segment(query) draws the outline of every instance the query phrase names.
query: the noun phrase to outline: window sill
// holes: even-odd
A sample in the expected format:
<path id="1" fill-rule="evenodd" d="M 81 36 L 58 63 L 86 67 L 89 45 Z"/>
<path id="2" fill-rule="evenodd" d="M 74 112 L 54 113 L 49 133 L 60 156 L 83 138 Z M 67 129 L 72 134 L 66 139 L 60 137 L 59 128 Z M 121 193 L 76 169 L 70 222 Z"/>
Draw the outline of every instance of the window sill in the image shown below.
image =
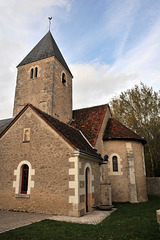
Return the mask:
<path id="1" fill-rule="evenodd" d="M 119 175 L 123 175 L 123 172 L 109 172 L 108 175 L 117 175 L 118 176 Z"/>
<path id="2" fill-rule="evenodd" d="M 30 198 L 30 195 L 28 194 L 15 194 L 15 198 Z"/>

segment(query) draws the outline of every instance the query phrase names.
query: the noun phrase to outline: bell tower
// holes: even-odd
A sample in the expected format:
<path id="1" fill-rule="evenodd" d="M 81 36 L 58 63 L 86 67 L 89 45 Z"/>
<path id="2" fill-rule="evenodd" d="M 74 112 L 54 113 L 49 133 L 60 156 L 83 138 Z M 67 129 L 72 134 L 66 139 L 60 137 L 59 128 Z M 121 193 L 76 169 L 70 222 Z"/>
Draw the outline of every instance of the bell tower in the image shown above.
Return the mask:
<path id="1" fill-rule="evenodd" d="M 17 75 L 17 79 L 14 104 L 13 117 L 15 117 L 28 102 L 48 114 L 66 123 L 72 120 L 72 79 L 73 77 L 58 47 L 50 31 L 40 40 L 40 41 L 21 62 L 17 67 L 18 70 Z"/>

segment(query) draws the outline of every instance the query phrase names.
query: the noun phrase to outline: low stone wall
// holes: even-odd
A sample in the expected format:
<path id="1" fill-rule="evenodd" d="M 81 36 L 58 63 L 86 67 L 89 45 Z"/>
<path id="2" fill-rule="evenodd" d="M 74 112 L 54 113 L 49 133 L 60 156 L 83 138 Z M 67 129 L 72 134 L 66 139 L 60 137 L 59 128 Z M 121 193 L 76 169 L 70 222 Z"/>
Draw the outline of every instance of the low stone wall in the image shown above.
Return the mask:
<path id="1" fill-rule="evenodd" d="M 148 177 L 146 178 L 147 186 L 147 191 L 148 195 L 159 195 L 160 197 L 160 177 Z"/>

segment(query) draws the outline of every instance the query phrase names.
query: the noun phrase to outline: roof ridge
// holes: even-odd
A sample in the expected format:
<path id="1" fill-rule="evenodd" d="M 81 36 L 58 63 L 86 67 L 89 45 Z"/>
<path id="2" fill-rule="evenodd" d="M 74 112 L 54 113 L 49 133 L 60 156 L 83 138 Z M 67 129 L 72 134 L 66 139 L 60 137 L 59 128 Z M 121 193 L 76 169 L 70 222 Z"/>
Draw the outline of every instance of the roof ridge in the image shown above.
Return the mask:
<path id="1" fill-rule="evenodd" d="M 103 114 L 103 119 L 101 119 L 101 125 L 99 127 L 99 131 L 97 133 L 96 140 L 95 143 L 97 140 L 99 135 L 102 125 L 103 122 L 106 114 L 106 111 L 105 112 Z M 110 105 L 108 103 L 106 106 L 106 109 L 107 111 L 107 107 Z M 106 128 L 107 123 L 105 126 Z"/>
<path id="2" fill-rule="evenodd" d="M 117 139 L 121 140 L 125 139 L 123 140 L 131 139 L 129 140 L 139 141 L 143 143 L 144 144 L 146 144 L 146 140 L 129 128 L 116 119 L 112 117 L 110 118 L 109 118 L 107 123 L 105 131 L 103 136 L 103 140 L 113 140 Z"/>
<path id="3" fill-rule="evenodd" d="M 63 125 L 67 126 L 67 127 L 72 129 L 81 135 L 87 144 L 87 145 L 91 147 L 95 155 L 96 154 L 99 158 L 99 154 L 96 153 L 96 149 L 91 145 L 87 139 L 80 130 L 74 127 L 70 126 L 70 125 L 63 122 L 56 118 L 55 118 L 39 109 L 30 104 L 33 110 L 34 108 L 35 110 L 38 114 L 38 115 L 42 115 L 39 117 L 42 117 L 48 124 L 49 122 L 49 126 L 50 124 L 52 128 L 53 127 L 54 130 L 59 133 L 59 135 L 63 137 L 66 141 L 76 149 L 81 151 L 85 151 L 81 149 L 80 149 L 73 144 L 69 139 L 65 137 L 63 133 L 58 130 L 55 126 L 46 119 L 45 118 L 42 114 L 46 115 L 50 118 L 51 118 L 55 121 L 57 121 Z M 39 113 L 40 112 L 42 113 Z"/>
<path id="4" fill-rule="evenodd" d="M 72 110 L 75 111 L 86 109 L 89 109 L 97 107 L 107 106 L 105 107 L 109 106 L 108 102 L 107 104 L 103 104 L 94 106 L 81 108 Z"/>
<path id="5" fill-rule="evenodd" d="M 61 52 L 59 48 L 50 31 L 50 29 L 45 35 L 32 49 L 26 56 L 18 65 L 17 67 L 21 66 L 34 62 L 45 59 L 51 57 L 55 56 L 63 66 L 71 75 L 72 77 L 72 74 Z"/>
<path id="6" fill-rule="evenodd" d="M 82 132 L 81 130 L 78 130 L 84 138 L 89 145 L 95 150 L 95 149 L 85 136 Z"/>
<path id="7" fill-rule="evenodd" d="M 131 129 L 125 125 L 115 118 L 113 117 L 112 117 L 108 119 L 113 119 L 114 120 L 120 124 L 124 126 L 122 127 L 124 127 L 130 131 L 131 131 L 139 137 L 141 138 L 141 136 Z"/>

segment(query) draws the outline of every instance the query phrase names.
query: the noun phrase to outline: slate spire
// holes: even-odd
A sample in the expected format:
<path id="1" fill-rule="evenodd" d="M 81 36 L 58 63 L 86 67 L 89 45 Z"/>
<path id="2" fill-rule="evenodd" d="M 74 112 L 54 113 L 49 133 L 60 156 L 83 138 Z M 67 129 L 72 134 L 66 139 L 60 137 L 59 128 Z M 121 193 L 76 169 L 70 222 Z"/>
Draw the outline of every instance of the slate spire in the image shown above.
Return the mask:
<path id="1" fill-rule="evenodd" d="M 17 67 L 24 65 L 41 60 L 47 58 L 55 56 L 59 61 L 71 75 L 72 75 L 67 64 L 62 55 L 52 35 L 50 31 L 48 31 L 48 32 L 38 43 L 29 53 L 20 63 Z"/>

